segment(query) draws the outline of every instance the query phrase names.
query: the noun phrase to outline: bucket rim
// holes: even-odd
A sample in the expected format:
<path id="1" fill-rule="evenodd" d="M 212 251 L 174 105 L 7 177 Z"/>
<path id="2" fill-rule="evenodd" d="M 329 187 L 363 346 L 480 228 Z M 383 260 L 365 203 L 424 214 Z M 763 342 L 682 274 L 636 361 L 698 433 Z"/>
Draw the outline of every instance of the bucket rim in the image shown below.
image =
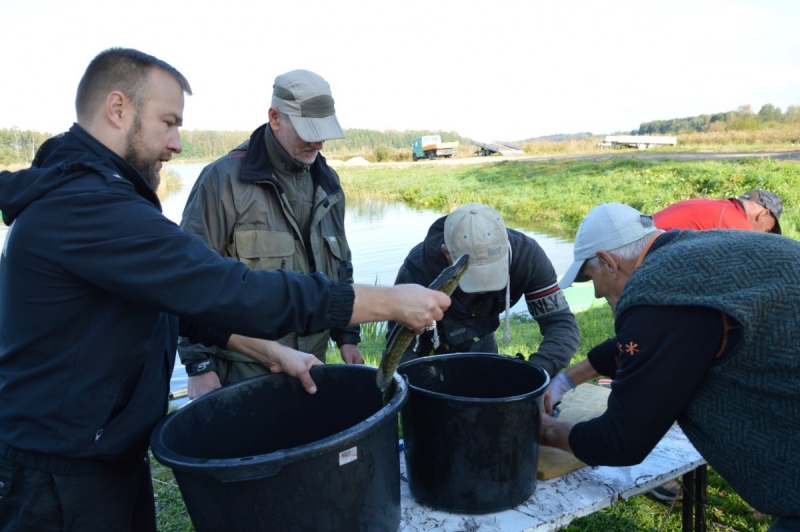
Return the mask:
<path id="1" fill-rule="evenodd" d="M 526 401 L 533 397 L 541 396 L 547 389 L 550 383 L 550 377 L 546 370 L 537 364 L 507 355 L 495 353 L 469 352 L 467 353 L 454 353 L 421 357 L 399 365 L 397 371 L 408 384 L 409 389 L 433 399 L 441 401 L 451 401 L 456 398 L 459 402 L 472 404 L 499 403 L 512 403 Z M 408 381 L 408 377 L 404 374 L 403 369 L 416 365 L 428 364 L 435 360 L 444 360 L 462 358 L 476 358 L 479 357 L 492 357 L 496 359 L 523 365 L 522 367 L 532 367 L 539 371 L 544 377 L 544 383 L 537 388 L 523 394 L 493 398 L 479 398 L 441 393 L 417 386 Z"/>
<path id="2" fill-rule="evenodd" d="M 310 457 L 325 454 L 353 444 L 381 422 L 398 414 L 408 398 L 408 383 L 396 371 L 392 378 L 395 384 L 395 392 L 391 400 L 373 414 L 356 424 L 335 434 L 302 445 L 260 454 L 231 458 L 199 458 L 182 455 L 169 448 L 163 440 L 164 432 L 180 413 L 195 404 L 200 404 L 209 394 L 169 414 L 158 423 L 151 433 L 150 446 L 154 456 L 162 464 L 176 471 L 200 475 L 212 476 L 223 482 L 255 479 L 275 475 L 285 466 Z M 351 371 L 368 371 L 377 372 L 377 366 L 332 364 L 311 368 L 318 371 L 338 371 L 346 367 Z M 256 379 L 268 380 L 273 379 L 297 379 L 284 373 L 263 375 L 222 388 L 222 390 L 246 384 L 252 385 Z M 244 474 L 237 466 L 248 466 L 249 472 Z M 309 447 L 313 442 L 313 452 Z"/>

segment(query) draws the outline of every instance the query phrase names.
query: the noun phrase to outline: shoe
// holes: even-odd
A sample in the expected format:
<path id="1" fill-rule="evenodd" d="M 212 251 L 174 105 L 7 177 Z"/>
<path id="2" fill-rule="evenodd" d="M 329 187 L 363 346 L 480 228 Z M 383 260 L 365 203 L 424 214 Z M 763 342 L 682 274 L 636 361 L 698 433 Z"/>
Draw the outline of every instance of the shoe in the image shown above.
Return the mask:
<path id="1" fill-rule="evenodd" d="M 665 484 L 647 492 L 647 495 L 659 501 L 664 502 L 681 501 L 683 497 L 682 485 L 677 480 L 673 480 L 666 483 Z"/>

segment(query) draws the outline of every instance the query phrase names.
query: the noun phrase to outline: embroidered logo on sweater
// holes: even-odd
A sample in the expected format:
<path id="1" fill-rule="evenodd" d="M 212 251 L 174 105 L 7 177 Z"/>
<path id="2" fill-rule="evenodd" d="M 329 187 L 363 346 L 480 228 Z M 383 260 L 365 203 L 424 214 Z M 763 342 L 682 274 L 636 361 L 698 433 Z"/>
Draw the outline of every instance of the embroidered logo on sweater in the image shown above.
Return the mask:
<path id="1" fill-rule="evenodd" d="M 617 368 L 619 365 L 620 355 L 625 354 L 632 356 L 636 355 L 640 350 L 638 344 L 632 341 L 625 344 L 617 341 L 618 354 L 616 358 Z"/>

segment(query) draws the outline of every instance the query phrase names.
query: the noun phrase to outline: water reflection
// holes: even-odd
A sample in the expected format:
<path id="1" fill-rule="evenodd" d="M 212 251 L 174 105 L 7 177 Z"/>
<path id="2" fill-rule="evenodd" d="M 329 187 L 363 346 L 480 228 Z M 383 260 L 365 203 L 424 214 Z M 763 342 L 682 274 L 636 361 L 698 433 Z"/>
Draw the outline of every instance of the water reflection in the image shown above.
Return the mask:
<path id="1" fill-rule="evenodd" d="M 168 171 L 173 172 L 179 176 L 178 186 L 169 188 L 160 198 L 164 215 L 175 223 L 179 223 L 182 216 L 183 209 L 192 187 L 206 163 L 196 163 L 192 164 L 173 164 L 166 167 Z"/>
<path id="2" fill-rule="evenodd" d="M 354 202 L 350 200 L 347 205 L 347 212 L 363 219 L 373 220 L 382 218 L 393 203 L 391 203 L 384 201 L 372 201 Z"/>
<path id="3" fill-rule="evenodd" d="M 179 173 L 172 169 L 168 168 L 164 168 L 161 172 L 161 180 L 158 188 L 156 191 L 159 199 L 162 203 L 170 196 L 180 192 L 184 188 L 183 183 L 183 179 Z"/>
<path id="4" fill-rule="evenodd" d="M 400 203 L 389 203 L 381 201 L 348 202 L 345 219 L 345 229 L 351 249 L 354 269 L 354 282 L 361 284 L 370 284 L 393 285 L 398 270 L 410 250 L 425 237 L 430 225 L 443 214 L 435 211 L 411 209 Z"/>

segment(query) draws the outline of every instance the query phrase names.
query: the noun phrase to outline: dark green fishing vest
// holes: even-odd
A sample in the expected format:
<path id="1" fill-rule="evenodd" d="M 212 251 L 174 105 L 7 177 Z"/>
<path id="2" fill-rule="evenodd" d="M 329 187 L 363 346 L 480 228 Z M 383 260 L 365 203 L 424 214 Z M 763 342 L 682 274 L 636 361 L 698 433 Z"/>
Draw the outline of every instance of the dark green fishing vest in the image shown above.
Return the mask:
<path id="1" fill-rule="evenodd" d="M 670 232 L 662 235 L 628 281 L 617 306 L 617 317 L 636 305 L 710 307 L 726 313 L 742 325 L 742 343 L 738 350 L 709 368 L 705 380 L 678 421 L 686 435 L 710 465 L 749 503 L 760 512 L 776 515 L 800 514 L 800 243 L 777 235 L 744 231 L 713 230 Z"/>

